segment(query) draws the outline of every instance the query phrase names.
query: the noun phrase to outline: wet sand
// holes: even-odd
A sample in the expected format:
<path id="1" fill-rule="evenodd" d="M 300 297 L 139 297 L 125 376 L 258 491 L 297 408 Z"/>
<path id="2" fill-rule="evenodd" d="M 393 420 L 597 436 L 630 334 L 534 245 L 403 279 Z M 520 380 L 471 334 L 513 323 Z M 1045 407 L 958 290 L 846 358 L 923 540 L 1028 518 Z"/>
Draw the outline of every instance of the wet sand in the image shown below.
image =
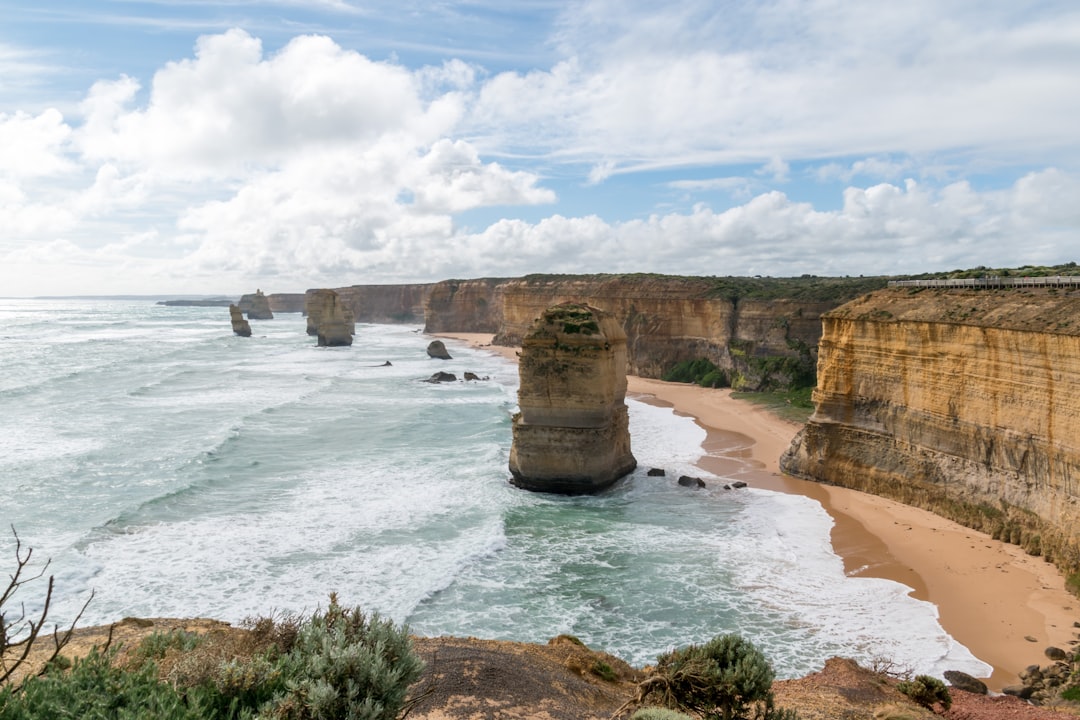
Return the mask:
<path id="1" fill-rule="evenodd" d="M 865 493 L 796 479 L 779 473 L 778 460 L 800 427 L 748 402 L 732 398 L 729 390 L 700 388 L 692 385 L 629 377 L 628 392 L 642 400 L 666 405 L 694 418 L 708 433 L 700 466 L 707 472 L 727 476 L 735 475 L 755 487 L 803 495 L 818 500 L 833 519 L 832 543 L 848 574 L 891 579 L 911 587 L 913 596 L 936 604 L 944 629 L 995 670 L 985 682 L 995 690 L 1018 681 L 1018 673 L 1029 665 L 1049 663 L 1043 652 L 1050 644 L 1067 649 L 1075 637 L 1074 620 L 1080 619 L 1080 601 L 1065 590 L 1063 577 L 1051 565 L 1014 547 L 928 512 Z M 516 360 L 516 349 L 490 345 L 491 335 L 483 334 L 443 334 Z"/>

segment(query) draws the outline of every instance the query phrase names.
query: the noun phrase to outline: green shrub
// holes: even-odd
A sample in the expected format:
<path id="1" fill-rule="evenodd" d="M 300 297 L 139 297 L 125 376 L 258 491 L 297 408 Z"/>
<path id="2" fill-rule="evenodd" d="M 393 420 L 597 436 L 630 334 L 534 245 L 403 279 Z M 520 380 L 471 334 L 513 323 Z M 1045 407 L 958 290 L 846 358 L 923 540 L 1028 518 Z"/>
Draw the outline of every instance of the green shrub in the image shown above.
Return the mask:
<path id="1" fill-rule="evenodd" d="M 597 659 L 592 666 L 591 672 L 607 682 L 612 682 L 618 679 L 618 676 L 615 670 L 605 661 Z"/>
<path id="2" fill-rule="evenodd" d="M 8 685 L 0 689 L 0 720 L 51 720 L 55 718 L 86 718 L 90 720 L 248 720 L 255 717 L 286 720 L 395 720 L 404 706 L 409 685 L 419 677 L 423 662 L 414 654 L 406 629 L 356 609 L 341 608 L 332 594 L 329 609 L 302 622 L 294 616 L 256 621 L 249 634 L 222 633 L 199 636 L 181 631 L 151 635 L 126 656 L 95 650 L 66 669 L 63 663 L 53 662 L 44 676 L 28 678 L 21 688 Z"/>
<path id="3" fill-rule="evenodd" d="M 113 665 L 114 653 L 99 653 L 95 648 L 84 658 L 75 661 L 70 670 L 29 678 L 18 692 L 7 686 L 0 693 L 0 720 L 54 720 L 58 718 L 74 718 L 132 720 L 151 718 L 158 720 L 202 720 L 208 717 L 250 717 L 250 714 L 229 716 L 211 715 L 204 693 L 196 691 L 186 693 L 158 680 L 156 666 L 150 661 L 135 671 Z"/>
<path id="4" fill-rule="evenodd" d="M 1072 702 L 1080 702 L 1080 686 L 1073 686 L 1064 690 L 1061 694 L 1062 699 Z"/>
<path id="5" fill-rule="evenodd" d="M 918 704 L 929 709 L 936 703 L 940 703 L 944 709 L 948 710 L 951 706 L 951 697 L 943 681 L 928 675 L 917 675 L 913 680 L 898 682 L 897 689 Z"/>
<path id="6" fill-rule="evenodd" d="M 706 720 L 746 720 L 750 718 L 763 718 L 767 720 L 791 720 L 796 717 L 793 712 L 774 708 L 771 690 L 774 672 L 763 654 L 749 641 L 735 634 L 720 635 L 701 646 L 694 645 L 662 655 L 658 659 L 655 675 L 645 680 L 640 686 L 642 697 L 658 693 L 662 705 L 699 715 Z"/>
<path id="7" fill-rule="evenodd" d="M 196 648 L 200 642 L 200 638 L 198 634 L 178 629 L 166 633 L 156 632 L 148 636 L 141 641 L 135 653 L 138 658 L 147 659 L 162 659 L 170 649 L 179 652 L 188 652 Z"/>
<path id="8" fill-rule="evenodd" d="M 631 720 L 694 720 L 689 716 L 684 714 L 670 709 L 658 707 L 648 707 L 637 710 L 631 717 Z"/>
<path id="9" fill-rule="evenodd" d="M 695 360 L 688 360 L 679 362 L 662 375 L 661 379 L 671 382 L 680 382 L 697 384 L 703 387 L 719 388 L 720 387 L 729 387 L 730 381 L 725 371 L 720 368 L 707 358 L 702 358 Z"/>
<path id="10" fill-rule="evenodd" d="M 330 604 L 325 612 L 315 614 L 301 629 L 295 645 L 284 662 L 287 692 L 268 716 L 284 720 L 314 720 L 344 718 L 352 720 L 394 720 L 404 706 L 409 685 L 419 678 L 424 664 L 413 651 L 406 627 L 398 629 L 391 621 L 381 619 L 377 613 L 367 616 L 360 610 L 343 608 L 332 593 Z"/>

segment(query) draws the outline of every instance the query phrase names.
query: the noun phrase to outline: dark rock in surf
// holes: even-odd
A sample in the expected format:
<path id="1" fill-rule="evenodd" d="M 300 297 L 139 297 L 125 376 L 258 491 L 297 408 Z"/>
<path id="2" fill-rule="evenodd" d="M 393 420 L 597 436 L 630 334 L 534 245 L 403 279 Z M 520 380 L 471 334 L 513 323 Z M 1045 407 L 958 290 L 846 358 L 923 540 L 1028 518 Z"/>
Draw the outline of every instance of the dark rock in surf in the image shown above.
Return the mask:
<path id="1" fill-rule="evenodd" d="M 452 359 L 443 342 L 439 340 L 435 340 L 430 343 L 427 348 L 427 354 L 431 357 L 437 359 L 449 360 Z"/>
<path id="2" fill-rule="evenodd" d="M 707 484 L 700 478 L 684 475 L 679 477 L 678 482 L 679 485 L 684 487 L 705 488 Z"/>

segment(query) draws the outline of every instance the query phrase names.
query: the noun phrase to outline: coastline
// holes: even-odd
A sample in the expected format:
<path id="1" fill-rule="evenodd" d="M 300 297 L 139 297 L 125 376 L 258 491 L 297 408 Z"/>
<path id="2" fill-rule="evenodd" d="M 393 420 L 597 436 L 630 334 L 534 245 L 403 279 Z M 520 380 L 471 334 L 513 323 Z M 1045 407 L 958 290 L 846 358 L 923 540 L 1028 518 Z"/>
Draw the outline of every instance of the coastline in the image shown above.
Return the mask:
<path id="1" fill-rule="evenodd" d="M 818 501 L 833 519 L 832 543 L 849 576 L 883 577 L 911 587 L 913 596 L 937 606 L 941 625 L 951 636 L 994 669 L 986 681 L 993 691 L 1017 682 L 1019 672 L 1030 665 L 1048 663 L 1044 651 L 1049 645 L 1067 649 L 1074 638 L 1073 620 L 1080 618 L 1080 600 L 1065 591 L 1064 579 L 1053 566 L 1012 546 L 923 510 L 858 491 L 796 479 L 779 473 L 778 460 L 800 427 L 752 404 L 732 398 L 729 391 L 629 376 L 628 393 L 643 401 L 665 405 L 694 418 L 708 433 L 700 466 L 707 472 L 723 475 L 737 468 L 752 467 L 739 476 L 755 487 L 802 495 Z M 459 340 L 516 361 L 516 349 L 490 345 L 491 334 L 442 333 L 435 336 Z"/>

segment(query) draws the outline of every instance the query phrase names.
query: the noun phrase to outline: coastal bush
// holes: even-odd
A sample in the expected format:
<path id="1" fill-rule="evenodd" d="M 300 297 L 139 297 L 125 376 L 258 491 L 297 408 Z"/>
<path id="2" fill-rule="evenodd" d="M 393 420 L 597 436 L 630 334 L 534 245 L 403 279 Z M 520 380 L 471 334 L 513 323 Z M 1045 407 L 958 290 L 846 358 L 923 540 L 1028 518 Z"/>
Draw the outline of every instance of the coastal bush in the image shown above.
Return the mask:
<path id="1" fill-rule="evenodd" d="M 662 375 L 661 379 L 671 382 L 693 383 L 705 387 L 713 388 L 728 387 L 730 383 L 727 375 L 724 371 L 707 358 L 702 358 L 695 360 L 688 360 L 679 362 Z"/>
<path id="2" fill-rule="evenodd" d="M 946 711 L 951 707 L 951 696 L 942 680 L 927 675 L 917 675 L 913 680 L 898 682 L 897 689 L 917 703 L 931 710 L 935 703 L 940 703 Z"/>
<path id="3" fill-rule="evenodd" d="M 618 675 L 611 665 L 604 661 L 599 659 L 597 659 L 593 664 L 591 668 L 591 672 L 602 679 L 609 682 L 613 682 L 618 679 Z"/>
<path id="4" fill-rule="evenodd" d="M 0 689 L 0 720 L 53 720 L 57 718 L 115 718 L 121 720 L 151 717 L 160 720 L 202 720 L 209 717 L 223 717 L 212 714 L 202 692 L 194 691 L 186 693 L 158 680 L 156 667 L 153 662 L 147 662 L 138 670 L 127 669 L 114 665 L 114 652 L 100 652 L 95 648 L 85 657 L 74 661 L 70 670 L 29 678 L 18 691 L 10 687 Z M 250 713 L 227 716 L 231 718 L 250 717 Z"/>
<path id="5" fill-rule="evenodd" d="M 693 720 L 690 716 L 670 709 L 659 707 L 647 707 L 638 710 L 631 716 L 631 720 Z"/>
<path id="6" fill-rule="evenodd" d="M 323 612 L 316 612 L 300 630 L 295 645 L 284 662 L 287 692 L 267 716 L 284 720 L 314 720 L 324 718 L 349 718 L 353 720 L 393 720 L 404 707 L 408 688 L 421 675 L 423 663 L 413 650 L 406 627 L 399 628 L 376 613 L 367 616 L 358 608 L 349 609 L 339 605 L 335 594 L 331 594 L 329 607 Z"/>
<path id="7" fill-rule="evenodd" d="M 736 634 L 728 634 L 715 637 L 703 645 L 693 645 L 659 656 L 654 674 L 639 684 L 638 703 L 653 696 L 662 706 L 698 715 L 706 720 L 793 720 L 798 717 L 793 711 L 774 708 L 771 687 L 775 674 L 765 656 L 749 641 Z"/>
<path id="8" fill-rule="evenodd" d="M 316 720 L 335 718 L 362 720 L 393 720 L 402 714 L 409 686 L 418 679 L 424 664 L 414 652 L 406 628 L 358 610 L 342 607 L 332 593 L 329 608 L 304 620 L 291 616 L 254 620 L 247 633 L 214 631 L 202 636 L 180 630 L 150 635 L 130 651 L 94 648 L 86 657 L 70 662 L 59 656 L 51 658 L 43 671 L 18 685 L 11 683 L 0 687 L 0 720 L 41 720 L 66 717 L 179 720 L 245 720 L 255 717 L 284 720 Z M 19 570 L 25 569 L 29 554 L 19 551 Z M 17 588 L 24 574 L 17 571 L 12 581 Z M 3 635 L 4 647 L 20 647 Z M 0 669 L 17 664 L 5 661 Z"/>

